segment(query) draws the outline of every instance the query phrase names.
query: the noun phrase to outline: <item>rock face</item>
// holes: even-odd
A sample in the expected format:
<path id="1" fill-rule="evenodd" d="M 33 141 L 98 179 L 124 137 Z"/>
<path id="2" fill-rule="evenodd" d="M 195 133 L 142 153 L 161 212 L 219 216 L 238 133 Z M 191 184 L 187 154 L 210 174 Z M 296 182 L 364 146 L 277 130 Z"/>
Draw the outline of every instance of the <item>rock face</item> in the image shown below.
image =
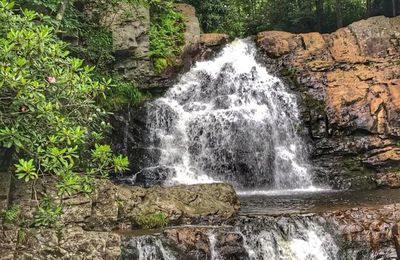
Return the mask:
<path id="1" fill-rule="evenodd" d="M 138 217 L 147 217 L 162 212 L 168 220 L 169 224 L 173 224 L 219 223 L 233 217 L 239 209 L 239 202 L 236 194 L 232 186 L 225 184 L 217 184 L 186 186 L 144 188 L 125 185 L 116 185 L 109 181 L 101 180 L 96 183 L 96 191 L 90 197 L 83 194 L 70 197 L 63 197 L 64 206 L 60 224 L 73 227 L 81 227 L 87 230 L 102 231 L 139 229 Z M 20 205 L 25 219 L 31 219 L 37 206 L 32 199 L 32 187 L 27 187 L 25 183 L 18 182 L 10 193 L 14 199 L 9 204 L 16 203 Z M 56 186 L 47 180 L 35 188 L 38 195 L 45 191 L 48 195 L 55 193 L 47 188 Z M 17 195 L 24 192 L 24 196 Z"/>
<path id="2" fill-rule="evenodd" d="M 116 60 L 114 68 L 126 78 L 133 80 L 139 80 L 143 77 L 148 76 L 152 74 L 152 65 L 150 59 L 149 50 L 150 46 L 149 42 L 150 18 L 149 8 L 145 6 L 129 4 L 128 2 L 119 2 L 116 6 L 112 6 L 112 10 L 105 12 L 106 16 L 102 17 L 100 23 L 107 27 L 111 30 L 113 37 L 113 47 Z"/>
<path id="3" fill-rule="evenodd" d="M 387 167 L 397 167 L 400 163 L 400 148 L 397 143 L 400 132 L 400 18 L 374 17 L 354 23 L 331 34 L 323 35 L 318 33 L 296 34 L 276 31 L 259 33 L 257 39 L 260 49 L 279 66 L 281 72 L 292 80 L 292 84 L 302 93 L 303 105 L 303 116 L 309 131 L 310 138 L 314 141 L 313 157 L 315 158 L 316 170 L 320 177 L 328 179 L 337 186 L 347 187 L 350 185 L 354 187 L 372 183 L 371 173 L 378 172 Z"/>
<path id="4" fill-rule="evenodd" d="M 342 239 L 347 242 L 348 251 L 353 255 L 364 256 L 364 258 L 370 249 L 376 257 L 376 259 L 380 259 L 379 257 L 385 257 L 381 259 L 398 259 L 397 258 L 394 239 L 398 239 L 394 235 L 392 231 L 400 220 L 400 204 L 393 204 L 375 208 L 356 208 L 345 210 L 339 210 L 323 214 L 325 218 L 336 226 Z"/>
<path id="5" fill-rule="evenodd" d="M 185 21 L 186 28 L 184 38 L 185 36 L 185 44 L 187 45 L 191 44 L 196 43 L 199 41 L 201 31 L 200 30 L 200 26 L 199 21 L 196 15 L 196 11 L 194 7 L 190 5 L 186 4 L 175 4 L 175 9 L 179 12 L 183 14 Z"/>
<path id="6" fill-rule="evenodd" d="M 126 238 L 130 238 L 132 230 L 140 228 L 138 217 L 143 218 L 162 211 L 167 218 L 170 225 L 203 223 L 207 224 L 217 224 L 227 220 L 236 215 L 239 208 L 239 202 L 235 192 L 230 185 L 218 184 L 188 186 L 142 188 L 122 185 L 115 185 L 109 181 L 99 180 L 96 184 L 96 192 L 90 196 L 80 195 L 63 198 L 64 207 L 62 216 L 58 223 L 50 229 L 46 228 L 39 229 L 29 228 L 21 222 L 20 227 L 0 222 L 0 259 L 120 259 Z M 20 205 L 21 211 L 20 221 L 32 219 L 37 204 L 31 199 L 34 197 L 32 185 L 17 181 L 11 185 L 15 186 L 10 192 L 10 198 L 9 205 L 14 204 Z M 34 187 L 39 198 L 42 192 L 53 193 L 48 187 L 55 187 L 49 179 Z M 142 246 L 148 246 L 148 241 L 144 241 Z M 135 252 L 141 248 L 134 245 Z M 123 259 L 138 259 L 129 257 Z M 190 243 L 189 236 L 186 240 Z"/>
<path id="7" fill-rule="evenodd" d="M 121 237 L 117 234 L 102 232 L 93 232 L 85 231 L 80 228 L 68 228 L 60 230 L 52 229 L 20 229 L 0 230 L 0 245 L 1 259 L 82 259 L 119 259 L 121 252 Z"/>

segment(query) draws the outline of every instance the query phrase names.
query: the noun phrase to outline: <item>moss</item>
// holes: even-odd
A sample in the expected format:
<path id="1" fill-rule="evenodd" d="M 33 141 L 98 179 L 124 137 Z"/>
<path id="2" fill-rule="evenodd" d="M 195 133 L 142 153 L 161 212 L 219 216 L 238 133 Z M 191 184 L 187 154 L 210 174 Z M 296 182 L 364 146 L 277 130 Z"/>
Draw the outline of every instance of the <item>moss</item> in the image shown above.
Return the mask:
<path id="1" fill-rule="evenodd" d="M 161 228 L 167 226 L 169 222 L 169 220 L 166 214 L 162 212 L 155 212 L 157 213 L 147 214 L 148 215 L 143 214 L 139 214 L 135 219 L 136 223 L 142 228 L 146 229 L 150 229 Z"/>
<path id="2" fill-rule="evenodd" d="M 149 34 L 150 42 L 150 55 L 154 63 L 155 72 L 159 74 L 163 72 L 169 65 L 175 65 L 171 62 L 181 54 L 185 41 L 184 35 L 185 29 L 185 23 L 183 14 L 174 10 L 172 0 L 163 0 L 156 3 L 150 2 L 152 17 L 151 26 Z"/>
<path id="3" fill-rule="evenodd" d="M 376 188 L 376 183 L 372 180 L 376 173 L 377 172 L 367 167 L 363 164 L 363 160 L 362 156 L 358 154 L 350 155 L 343 158 L 342 163 L 342 169 L 344 170 L 343 177 L 352 184 L 351 188 L 354 189 L 364 190 Z"/>
<path id="4" fill-rule="evenodd" d="M 154 71 L 159 74 L 163 72 L 168 66 L 168 62 L 167 59 L 163 58 L 156 58 L 154 61 Z"/>
<path id="5" fill-rule="evenodd" d="M 308 89 L 305 85 L 300 83 L 298 80 L 297 76 L 298 72 L 296 68 L 294 67 L 286 67 L 282 69 L 281 68 L 280 75 L 281 75 L 286 78 L 289 82 L 296 90 L 302 94 L 301 97 L 301 101 L 300 105 L 303 107 L 307 108 L 308 111 L 315 111 L 319 114 L 324 114 L 326 110 L 326 106 L 324 101 L 315 99 L 312 95 L 308 93 Z"/>

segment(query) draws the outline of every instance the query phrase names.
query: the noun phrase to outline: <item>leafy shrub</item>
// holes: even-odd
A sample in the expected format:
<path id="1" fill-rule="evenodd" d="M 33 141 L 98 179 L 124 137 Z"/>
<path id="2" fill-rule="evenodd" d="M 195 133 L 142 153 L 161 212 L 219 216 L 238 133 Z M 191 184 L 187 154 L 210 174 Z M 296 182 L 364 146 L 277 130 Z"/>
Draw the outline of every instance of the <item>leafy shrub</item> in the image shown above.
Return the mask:
<path id="1" fill-rule="evenodd" d="M 128 161 L 125 157 L 112 155 L 109 145 L 102 144 L 104 131 L 110 126 L 104 121 L 106 112 L 97 105 L 95 101 L 104 97 L 110 81 L 99 82 L 91 79 L 93 67 L 83 66 L 83 60 L 71 58 L 66 50 L 66 44 L 56 38 L 51 27 L 41 24 L 42 16 L 32 11 L 24 10 L 20 14 L 16 14 L 12 11 L 14 4 L 4 0 L 0 0 L 0 146 L 8 148 L 15 147 L 15 156 L 20 160 L 15 165 L 15 170 L 18 178 L 27 181 L 37 180 L 39 177 L 54 176 L 57 180 L 56 188 L 59 196 L 68 195 L 83 191 L 88 193 L 93 190 L 93 179 L 97 177 L 106 177 L 109 172 L 121 172 L 127 169 Z"/>
<path id="2" fill-rule="evenodd" d="M 115 75 L 110 85 L 106 92 L 107 99 L 100 104 L 107 110 L 112 111 L 117 111 L 123 106 L 128 104 L 135 105 L 149 99 L 151 95 L 140 90 L 135 83 L 135 82 L 123 79 Z"/>
<path id="3" fill-rule="evenodd" d="M 13 205 L 4 211 L 2 215 L 3 219 L 3 222 L 7 224 L 12 224 L 16 222 L 20 215 L 21 211 L 20 206 L 18 205 Z"/>
<path id="4" fill-rule="evenodd" d="M 137 216 L 135 220 L 140 227 L 147 229 L 161 228 L 167 226 L 169 221 L 167 216 L 165 213 L 161 212 L 151 214 L 147 215 L 143 215 L 143 214 Z"/>
<path id="5" fill-rule="evenodd" d="M 62 205 L 58 204 L 56 204 L 53 198 L 49 196 L 45 196 L 41 201 L 36 213 L 34 217 L 33 226 L 37 227 L 48 226 L 52 225 L 56 222 L 58 218 L 62 213 Z"/>

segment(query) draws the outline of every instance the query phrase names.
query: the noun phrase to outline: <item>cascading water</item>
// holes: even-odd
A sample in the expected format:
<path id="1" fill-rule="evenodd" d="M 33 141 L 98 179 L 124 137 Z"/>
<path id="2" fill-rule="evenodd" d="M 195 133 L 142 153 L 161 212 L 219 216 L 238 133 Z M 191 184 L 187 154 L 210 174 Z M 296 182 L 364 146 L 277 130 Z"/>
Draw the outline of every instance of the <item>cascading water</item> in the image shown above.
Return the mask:
<path id="1" fill-rule="evenodd" d="M 217 58 L 211 61 L 200 62 L 181 78 L 179 82 L 162 97 L 147 105 L 148 123 L 151 139 L 151 146 L 159 149 L 158 165 L 147 165 L 152 169 L 158 169 L 168 173 L 167 182 L 189 184 L 223 181 L 230 182 L 240 189 L 256 188 L 261 189 L 271 188 L 276 189 L 303 189 L 312 186 L 312 178 L 307 165 L 307 152 L 301 138 L 295 133 L 299 122 L 299 114 L 295 95 L 290 93 L 284 84 L 276 77 L 267 72 L 266 68 L 256 62 L 256 47 L 248 40 L 237 40 L 225 48 Z"/>
<path id="2" fill-rule="evenodd" d="M 136 238 L 127 238 L 123 248 L 123 259 L 155 260 L 196 259 L 223 260 L 227 259 L 258 260 L 262 259 L 269 260 L 335 260 L 342 259 L 346 252 L 342 252 L 337 245 L 334 236 L 330 235 L 322 219 L 311 217 L 283 217 L 277 218 L 259 217 L 250 219 L 246 218 L 239 219 L 234 227 L 211 227 L 203 232 L 206 239 L 202 240 L 203 235 L 198 234 L 195 240 L 186 237 L 190 245 L 184 246 L 185 242 L 173 241 L 161 234 Z M 185 239 L 184 234 L 181 239 Z"/>

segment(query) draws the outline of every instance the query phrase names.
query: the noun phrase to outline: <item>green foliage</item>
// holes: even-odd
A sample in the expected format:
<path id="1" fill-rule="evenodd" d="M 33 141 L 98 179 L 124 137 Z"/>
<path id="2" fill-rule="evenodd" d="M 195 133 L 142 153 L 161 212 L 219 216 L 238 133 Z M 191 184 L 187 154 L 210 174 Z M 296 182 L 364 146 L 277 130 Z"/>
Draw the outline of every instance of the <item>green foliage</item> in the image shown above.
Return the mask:
<path id="1" fill-rule="evenodd" d="M 33 226 L 38 227 L 45 227 L 49 226 L 54 225 L 62 213 L 62 207 L 60 204 L 56 204 L 53 198 L 49 196 L 45 196 L 41 201 L 41 202 L 34 217 Z"/>
<path id="2" fill-rule="evenodd" d="M 168 65 L 172 63 L 173 58 L 180 55 L 184 42 L 184 34 L 185 28 L 183 15 L 173 9 L 173 2 L 170 0 L 150 0 L 149 2 L 153 15 L 150 31 L 150 55 L 154 62 L 155 72 L 160 73 L 164 71 Z"/>
<path id="3" fill-rule="evenodd" d="M 114 76 L 113 80 L 110 85 L 106 93 L 108 98 L 105 102 L 102 102 L 102 105 L 108 110 L 114 111 L 118 110 L 121 106 L 125 105 L 130 104 L 134 105 L 142 102 L 150 98 L 149 94 L 145 94 L 140 90 L 138 88 L 134 82 L 121 79 L 117 76 Z"/>
<path id="4" fill-rule="evenodd" d="M 92 79 L 93 67 L 83 66 L 83 60 L 69 57 L 69 53 L 66 49 L 66 44 L 56 38 L 52 28 L 40 23 L 43 17 L 34 12 L 25 10 L 19 15 L 12 12 L 13 4 L 4 0 L 0 0 L 0 146 L 15 148 L 15 155 L 19 161 L 15 166 L 15 171 L 18 178 L 28 181 L 51 175 L 57 179 L 56 187 L 59 196 L 70 195 L 79 192 L 91 192 L 94 177 L 107 177 L 109 172 L 122 172 L 128 168 L 127 158 L 117 155 L 113 155 L 109 146 L 102 143 L 103 133 L 109 127 L 105 120 L 106 112 L 97 105 L 96 101 L 103 99 L 111 81 L 98 82 Z M 58 210 L 38 211 L 42 215 L 40 223 L 49 223 L 52 216 L 59 214 Z"/>
<path id="5" fill-rule="evenodd" d="M 166 214 L 162 212 L 158 212 L 156 213 L 145 215 L 138 215 L 135 220 L 139 226 L 145 229 L 150 229 L 161 228 L 167 226 L 169 222 L 168 218 Z"/>
<path id="6" fill-rule="evenodd" d="M 16 171 L 15 171 L 18 178 L 19 179 L 24 179 L 25 181 L 26 182 L 37 179 L 38 177 L 37 171 L 35 165 L 34 167 L 34 163 L 33 159 L 26 161 L 22 158 L 18 161 L 20 162 L 14 166 L 16 166 Z"/>
<path id="7" fill-rule="evenodd" d="M 347 25 L 357 20 L 364 18 L 367 14 L 367 8 L 366 1 L 360 0 L 330 0 L 312 1 L 308 0 L 304 1 L 282 0 L 222 0 L 218 1 L 210 0 L 181 0 L 181 1 L 195 6 L 198 17 L 205 32 L 223 32 L 235 36 L 243 37 L 247 35 L 252 35 L 264 30 L 281 30 L 295 32 L 307 32 L 311 31 L 330 32 L 336 30 L 338 27 Z M 371 0 L 376 6 L 385 0 Z"/>
<path id="8" fill-rule="evenodd" d="M 111 31 L 107 28 L 103 26 L 86 23 L 79 26 L 82 28 L 77 28 L 77 33 L 81 39 L 82 44 L 78 45 L 71 45 L 68 47 L 72 54 L 85 60 L 90 62 L 92 64 L 96 65 L 96 67 L 103 70 L 108 68 L 115 60 L 112 52 L 113 50 L 113 44 L 112 35 Z"/>
<path id="9" fill-rule="evenodd" d="M 20 206 L 18 205 L 13 205 L 4 211 L 2 215 L 3 219 L 3 222 L 7 224 L 14 224 L 18 219 L 20 215 L 21 211 Z"/>

